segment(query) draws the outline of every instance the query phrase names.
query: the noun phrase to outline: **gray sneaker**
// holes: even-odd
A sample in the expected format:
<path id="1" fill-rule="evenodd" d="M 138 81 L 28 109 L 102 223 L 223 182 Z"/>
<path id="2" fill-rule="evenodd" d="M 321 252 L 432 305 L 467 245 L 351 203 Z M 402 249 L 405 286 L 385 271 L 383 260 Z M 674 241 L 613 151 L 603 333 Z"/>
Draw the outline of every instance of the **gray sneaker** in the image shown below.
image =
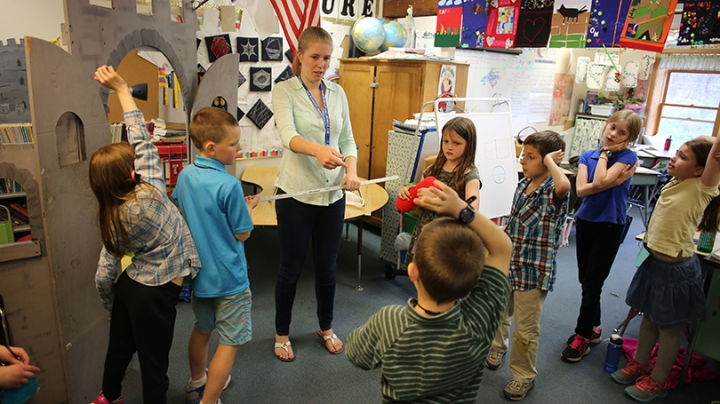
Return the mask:
<path id="1" fill-rule="evenodd" d="M 491 350 L 487 356 L 485 364 L 487 369 L 491 370 L 495 370 L 499 369 L 502 364 L 502 362 L 505 352 L 497 352 Z"/>
<path id="2" fill-rule="evenodd" d="M 509 399 L 513 401 L 518 401 L 524 399 L 527 394 L 534 386 L 534 381 L 523 383 L 513 380 L 504 388 L 504 396 Z"/>

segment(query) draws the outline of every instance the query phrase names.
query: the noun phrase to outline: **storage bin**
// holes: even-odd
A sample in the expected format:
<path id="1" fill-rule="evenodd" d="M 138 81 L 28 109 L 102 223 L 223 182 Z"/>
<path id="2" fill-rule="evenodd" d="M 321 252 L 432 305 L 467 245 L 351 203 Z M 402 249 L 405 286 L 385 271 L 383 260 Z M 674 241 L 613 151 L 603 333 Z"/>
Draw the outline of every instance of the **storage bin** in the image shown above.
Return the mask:
<path id="1" fill-rule="evenodd" d="M 412 234 L 419 218 L 419 214 L 420 214 L 419 210 L 415 210 L 410 212 L 404 213 L 402 217 L 402 231 L 406 233 Z"/>
<path id="2" fill-rule="evenodd" d="M 0 221 L 0 244 L 7 244 L 15 242 L 14 237 L 11 215 L 9 209 L 3 205 L 0 205 L 0 209 L 4 209 L 6 213 L 8 221 Z"/>
<path id="3" fill-rule="evenodd" d="M 613 105 L 591 105 L 591 111 L 592 115 L 603 116 L 610 116 L 616 111 L 616 107 Z"/>

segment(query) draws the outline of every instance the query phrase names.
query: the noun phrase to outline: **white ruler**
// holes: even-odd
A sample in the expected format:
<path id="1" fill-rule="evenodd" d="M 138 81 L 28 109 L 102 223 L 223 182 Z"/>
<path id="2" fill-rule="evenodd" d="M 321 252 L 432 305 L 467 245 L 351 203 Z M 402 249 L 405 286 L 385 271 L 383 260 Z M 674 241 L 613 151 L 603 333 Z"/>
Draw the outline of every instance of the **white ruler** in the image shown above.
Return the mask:
<path id="1" fill-rule="evenodd" d="M 258 202 L 271 201 L 281 199 L 289 198 L 299 196 L 303 196 L 316 194 L 339 190 L 343 189 L 344 187 L 342 184 L 341 185 L 329 187 L 283 194 L 279 194 L 268 196 L 260 197 Z M 384 182 L 396 180 L 400 178 L 396 175 L 374 179 L 363 181 L 359 184 L 362 186 Z"/>

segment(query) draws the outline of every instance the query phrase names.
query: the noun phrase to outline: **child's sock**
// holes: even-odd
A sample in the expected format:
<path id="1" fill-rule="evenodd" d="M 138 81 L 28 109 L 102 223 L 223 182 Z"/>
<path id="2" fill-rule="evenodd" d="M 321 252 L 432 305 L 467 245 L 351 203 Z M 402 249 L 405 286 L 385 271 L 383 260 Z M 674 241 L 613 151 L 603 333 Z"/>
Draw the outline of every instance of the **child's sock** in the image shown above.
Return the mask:
<path id="1" fill-rule="evenodd" d="M 191 379 L 188 383 L 188 387 L 192 389 L 198 388 L 206 384 L 207 380 L 207 372 L 204 377 L 201 379 L 197 380 L 193 380 Z"/>

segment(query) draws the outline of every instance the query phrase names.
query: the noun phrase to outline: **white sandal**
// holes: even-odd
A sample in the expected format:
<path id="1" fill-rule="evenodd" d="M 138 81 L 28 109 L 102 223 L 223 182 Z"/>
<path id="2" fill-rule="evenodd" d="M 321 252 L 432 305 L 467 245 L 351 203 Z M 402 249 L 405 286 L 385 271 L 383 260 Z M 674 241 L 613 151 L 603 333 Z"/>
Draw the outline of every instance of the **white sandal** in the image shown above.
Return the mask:
<path id="1" fill-rule="evenodd" d="M 290 362 L 294 361 L 295 357 L 290 357 L 289 347 L 291 346 L 291 341 L 287 341 L 283 343 L 274 342 L 274 350 L 277 349 L 281 349 L 285 350 L 288 355 L 288 356 L 287 360 L 281 357 L 276 354 L 275 355 L 278 360 L 285 362 Z"/>
<path id="2" fill-rule="evenodd" d="M 334 351 L 334 352 L 327 348 L 327 345 L 326 343 L 329 339 L 334 349 L 335 347 L 335 339 L 339 340 L 339 339 L 336 334 L 328 335 L 323 335 L 321 330 L 320 329 L 317 333 L 323 340 L 326 350 L 330 353 L 335 355 L 338 354 L 342 353 L 344 349 L 344 347 L 342 347 L 338 350 Z"/>

